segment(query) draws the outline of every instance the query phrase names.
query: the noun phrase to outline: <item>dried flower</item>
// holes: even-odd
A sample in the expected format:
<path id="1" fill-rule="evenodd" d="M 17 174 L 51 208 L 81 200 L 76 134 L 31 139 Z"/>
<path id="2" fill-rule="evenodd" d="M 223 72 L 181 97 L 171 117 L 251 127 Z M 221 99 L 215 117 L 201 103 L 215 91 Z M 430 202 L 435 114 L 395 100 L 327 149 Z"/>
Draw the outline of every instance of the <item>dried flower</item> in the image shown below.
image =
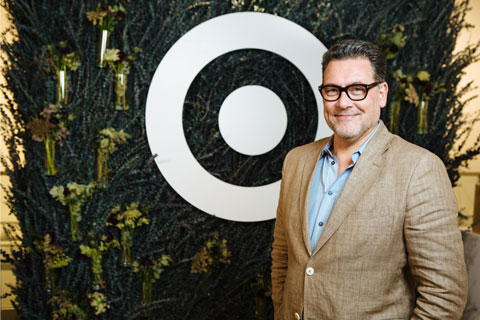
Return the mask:
<path id="1" fill-rule="evenodd" d="M 40 119 L 36 117 L 27 124 L 27 128 L 31 131 L 32 135 L 32 139 L 38 142 L 41 142 L 45 140 L 47 136 L 51 133 L 53 126 L 50 122 L 44 119 Z"/>
<path id="2" fill-rule="evenodd" d="M 59 124 L 56 128 L 54 135 L 55 142 L 56 141 L 57 141 L 59 145 L 63 145 L 63 142 L 70 133 L 65 126 L 65 123 L 63 122 L 59 122 Z"/>
<path id="3" fill-rule="evenodd" d="M 97 243 L 92 240 L 89 245 L 80 245 L 81 254 L 85 255 L 91 259 L 91 264 L 92 272 L 96 281 L 99 286 L 103 286 L 103 283 L 101 279 L 101 275 L 103 271 L 102 264 L 102 258 L 106 251 L 111 248 L 115 247 L 119 247 L 119 243 L 115 240 L 107 242 L 107 236 L 102 236 L 101 240 Z"/>
<path id="4" fill-rule="evenodd" d="M 405 97 L 404 99 L 412 104 L 417 105 L 419 102 L 419 97 L 415 88 L 410 82 L 405 90 Z"/>
<path id="5" fill-rule="evenodd" d="M 426 83 L 425 84 L 422 89 L 422 92 L 427 95 L 431 95 L 429 94 L 431 93 L 433 88 L 432 87 L 430 83 L 428 82 Z"/>
<path id="6" fill-rule="evenodd" d="M 122 144 L 126 142 L 130 135 L 122 131 L 117 131 L 112 128 L 108 128 L 102 130 L 99 135 L 97 153 L 97 170 L 98 174 L 97 178 L 97 182 L 101 183 L 104 187 L 107 183 L 108 174 L 110 170 L 108 166 L 108 159 L 111 154 L 116 151 L 118 144 Z"/>
<path id="7" fill-rule="evenodd" d="M 82 219 L 81 210 L 84 203 L 88 200 L 95 190 L 96 185 L 93 181 L 87 185 L 77 184 L 76 182 L 68 183 L 66 187 L 60 186 L 55 186 L 51 188 L 49 192 L 52 197 L 68 208 L 70 216 L 70 225 L 71 233 L 73 241 L 78 241 L 81 237 L 80 230 L 78 226 L 79 223 Z"/>
<path id="8" fill-rule="evenodd" d="M 107 221 L 107 225 L 114 226 L 115 226 L 120 222 L 119 218 L 119 214 L 117 213 L 112 213 L 109 217 Z"/>
<path id="9" fill-rule="evenodd" d="M 227 244 L 227 240 L 224 239 L 220 240 L 218 233 L 215 233 L 210 240 L 208 240 L 202 248 L 201 251 L 196 254 L 192 263 L 191 269 L 191 273 L 203 273 L 210 274 L 214 268 L 221 264 L 229 264 L 230 262 L 231 253 L 228 249 Z"/>
<path id="10" fill-rule="evenodd" d="M 403 25 L 395 25 L 392 29 L 392 31 L 388 33 L 381 33 L 377 41 L 377 44 L 384 53 L 387 59 L 392 59 L 397 56 L 400 49 L 405 46 L 407 37 L 402 33 L 406 30 Z"/>
<path id="11" fill-rule="evenodd" d="M 81 221 L 81 208 L 86 201 L 88 200 L 95 190 L 96 185 L 93 181 L 87 185 L 78 184 L 75 182 L 69 182 L 66 187 L 60 186 L 55 186 L 51 188 L 49 192 L 52 197 L 63 205 L 71 208 L 72 212 L 71 212 L 77 222 Z"/>
<path id="12" fill-rule="evenodd" d="M 69 187 L 64 188 L 63 194 L 65 196 L 63 197 L 68 197 L 71 193 L 69 189 L 68 188 Z"/>
<path id="13" fill-rule="evenodd" d="M 86 13 L 87 19 L 92 22 L 94 26 L 101 26 L 103 22 L 103 19 L 107 16 L 108 12 L 106 9 L 101 7 L 99 3 L 95 11 L 90 11 Z"/>
<path id="14" fill-rule="evenodd" d="M 431 77 L 428 71 L 421 69 L 415 73 L 415 77 L 411 74 L 405 75 L 401 69 L 394 71 L 393 78 L 400 83 L 397 91 L 394 96 L 394 102 L 403 100 L 415 105 L 418 106 L 420 102 L 430 100 L 433 95 L 439 92 L 444 92 L 445 90 L 443 84 L 433 83 L 430 80 Z"/>
<path id="15" fill-rule="evenodd" d="M 122 253 L 125 253 L 125 257 L 127 261 L 126 264 L 130 264 L 130 254 L 131 248 L 133 244 L 133 237 L 134 229 L 150 223 L 150 222 L 145 216 L 148 212 L 149 208 L 143 208 L 142 212 L 138 208 L 138 203 L 134 202 L 128 206 L 124 212 L 119 213 L 121 209 L 120 206 L 115 206 L 112 211 L 107 221 L 107 226 L 111 226 L 117 228 L 121 230 L 121 239 Z"/>
<path id="16" fill-rule="evenodd" d="M 80 67 L 81 63 L 79 58 L 80 54 L 76 52 L 72 52 L 65 55 L 65 62 L 69 69 L 73 71 L 75 71 Z"/>
<path id="17" fill-rule="evenodd" d="M 245 4 L 245 0 L 231 0 L 231 5 L 232 9 L 241 9 Z"/>
<path id="18" fill-rule="evenodd" d="M 427 71 L 423 70 L 421 70 L 417 73 L 417 77 L 420 81 L 425 82 L 426 82 L 430 80 L 430 75 Z"/>
<path id="19" fill-rule="evenodd" d="M 119 11 L 116 12 L 116 16 L 115 16 L 118 20 L 122 20 L 125 16 L 125 13 L 124 12 L 119 10 Z"/>
<path id="20" fill-rule="evenodd" d="M 46 234 L 43 241 L 35 241 L 34 244 L 37 249 L 41 253 L 43 257 L 43 261 L 45 268 L 49 270 L 59 268 L 65 267 L 71 262 L 72 258 L 71 258 L 65 254 L 63 249 L 59 246 L 52 244 L 51 236 L 48 234 Z"/>
<path id="21" fill-rule="evenodd" d="M 108 49 L 105 51 L 104 60 L 114 72 L 116 74 L 121 73 L 128 74 L 130 69 L 130 65 L 135 59 L 136 54 L 142 50 L 136 46 L 132 52 L 132 53 L 128 55 L 124 52 L 118 49 Z"/>
<path id="22" fill-rule="evenodd" d="M 82 51 L 74 51 L 65 40 L 56 44 L 52 44 L 48 45 L 43 49 L 47 51 L 44 61 L 45 65 L 45 70 L 57 76 L 57 72 L 62 70 L 70 69 L 68 70 L 76 71 L 81 64 Z"/>
<path id="23" fill-rule="evenodd" d="M 394 54 L 398 52 L 400 48 L 397 45 L 393 44 L 387 49 L 390 51 L 390 52 Z"/>
<path id="24" fill-rule="evenodd" d="M 90 306 L 92 306 L 95 310 L 95 315 L 98 315 L 104 313 L 111 306 L 107 303 L 107 299 L 105 295 L 100 292 L 96 291 L 96 292 L 87 295 L 90 301 Z"/>
<path id="25" fill-rule="evenodd" d="M 50 105 L 44 108 L 40 114 L 42 116 L 45 118 L 49 117 L 59 112 L 60 110 L 59 106 L 55 104 L 50 104 Z"/>
<path id="26" fill-rule="evenodd" d="M 261 7 L 257 6 L 259 5 L 254 5 L 253 10 L 254 8 L 254 12 L 264 12 L 265 10 L 265 8 Z"/>
<path id="27" fill-rule="evenodd" d="M 112 31 L 117 23 L 124 18 L 126 12 L 125 8 L 121 5 L 117 5 L 105 7 L 98 3 L 96 10 L 87 12 L 86 15 L 87 19 L 93 23 L 93 25 L 98 27 L 99 29 L 104 30 Z"/>
<path id="28" fill-rule="evenodd" d="M 104 61 L 108 63 L 115 62 L 119 60 L 119 54 L 120 50 L 118 49 L 106 49 L 104 56 Z"/>
<path id="29" fill-rule="evenodd" d="M 398 122 L 402 101 L 406 101 L 411 104 L 419 108 L 419 113 L 421 108 L 423 112 L 418 117 L 421 129 L 419 132 L 425 132 L 427 111 L 428 102 L 435 94 L 446 91 L 443 83 L 431 82 L 430 79 L 431 77 L 429 72 L 420 68 L 414 73 L 406 74 L 400 69 L 393 73 L 393 77 L 398 83 L 397 91 L 394 93 L 392 101 L 390 103 L 390 130 L 393 132 L 397 132 L 398 128 Z"/>
<path id="30" fill-rule="evenodd" d="M 42 142 L 49 136 L 58 143 L 62 145 L 69 133 L 66 127 L 75 117 L 71 114 L 67 113 L 66 109 L 54 104 L 51 104 L 44 108 L 40 114 L 42 118 L 36 117 L 27 124 L 27 128 L 32 132 L 32 139 L 38 142 Z"/>
<path id="31" fill-rule="evenodd" d="M 148 282 L 155 283 L 159 278 L 160 280 L 161 275 L 166 267 L 169 266 L 172 261 L 171 257 L 163 253 L 162 256 L 155 260 L 151 260 L 150 258 L 146 257 L 142 258 L 141 263 L 135 262 L 133 264 L 133 270 L 135 273 L 139 273 L 139 277 L 141 278 L 143 282 Z"/>
<path id="32" fill-rule="evenodd" d="M 251 283 L 251 287 L 257 297 L 261 297 L 262 298 L 271 296 L 271 278 L 269 274 L 262 274 L 258 273 L 255 278 L 255 281 Z"/>
<path id="33" fill-rule="evenodd" d="M 126 61 L 128 56 L 123 51 L 119 51 L 118 54 L 118 61 L 122 62 Z"/>
<path id="34" fill-rule="evenodd" d="M 110 155 L 117 150 L 117 145 L 125 143 L 130 136 L 130 135 L 126 133 L 122 130 L 118 131 L 112 128 L 107 128 L 100 131 L 100 136 L 98 140 L 99 144 L 98 151 L 106 155 Z"/>
<path id="35" fill-rule="evenodd" d="M 70 292 L 64 291 L 60 291 L 50 299 L 49 299 L 47 303 L 52 305 L 56 305 L 57 309 L 53 311 L 52 315 L 52 319 L 55 320 L 73 319 L 80 320 L 87 320 L 87 312 L 83 311 L 77 304 L 73 303 Z"/>
<path id="36" fill-rule="evenodd" d="M 121 230 L 125 228 L 129 229 L 133 229 L 149 223 L 148 219 L 143 216 L 148 212 L 148 208 L 143 208 L 144 213 L 138 209 L 138 203 L 132 202 L 126 209 L 123 213 L 118 213 L 120 210 L 120 206 L 117 206 L 112 210 L 107 222 L 107 226 L 113 226 Z"/>

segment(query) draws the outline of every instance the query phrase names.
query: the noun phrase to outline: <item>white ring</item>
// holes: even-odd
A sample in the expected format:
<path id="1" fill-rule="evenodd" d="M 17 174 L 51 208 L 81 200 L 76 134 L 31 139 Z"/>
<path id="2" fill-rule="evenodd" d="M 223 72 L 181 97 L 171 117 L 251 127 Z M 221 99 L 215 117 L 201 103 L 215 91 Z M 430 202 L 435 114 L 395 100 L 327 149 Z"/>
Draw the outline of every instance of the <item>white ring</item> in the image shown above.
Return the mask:
<path id="1" fill-rule="evenodd" d="M 250 12 L 243 12 L 223 15 L 209 20 L 195 27 L 179 39 L 164 56 L 153 77 L 148 93 L 146 105 L 146 129 L 148 141 L 153 154 L 157 154 L 156 162 L 162 174 L 175 191 L 192 205 L 205 212 L 221 218 L 236 221 L 261 221 L 275 218 L 280 186 L 280 181 L 257 187 L 243 187 L 227 183 L 213 176 L 198 163 L 189 148 L 184 134 L 182 117 L 184 101 L 188 90 L 195 77 L 209 62 L 226 53 L 242 49 L 259 49 L 275 53 L 288 60 L 300 70 L 307 80 L 315 96 L 318 112 L 318 124 L 315 139 L 331 134 L 322 116 L 322 101 L 317 89 L 322 80 L 321 60 L 326 48 L 317 38 L 304 28 L 284 18 L 264 13 Z"/>

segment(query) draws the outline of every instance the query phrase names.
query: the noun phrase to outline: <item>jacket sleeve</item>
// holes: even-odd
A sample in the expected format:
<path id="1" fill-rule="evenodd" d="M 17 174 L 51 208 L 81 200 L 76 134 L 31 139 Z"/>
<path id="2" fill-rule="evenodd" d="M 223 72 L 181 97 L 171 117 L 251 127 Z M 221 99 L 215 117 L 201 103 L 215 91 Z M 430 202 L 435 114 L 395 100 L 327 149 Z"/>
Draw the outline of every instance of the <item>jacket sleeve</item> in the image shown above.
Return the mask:
<path id="1" fill-rule="evenodd" d="M 439 158 L 429 153 L 417 163 L 408 185 L 406 215 L 404 229 L 409 265 L 415 282 L 417 297 L 412 319 L 460 319 L 466 303 L 467 285 L 467 280 L 461 236 L 456 219 L 457 215 L 457 205 L 450 182 L 443 164 Z"/>
<path id="2" fill-rule="evenodd" d="M 282 171 L 282 178 L 279 201 L 277 209 L 276 219 L 274 231 L 274 237 L 271 256 L 272 256 L 271 276 L 272 284 L 272 299 L 274 306 L 275 319 L 279 319 L 279 311 L 282 305 L 282 301 L 284 289 L 284 285 L 288 266 L 288 246 L 286 236 L 283 211 L 284 209 L 284 198 L 283 194 L 286 192 L 285 187 L 285 176 L 287 159 L 286 161 L 285 159 Z"/>

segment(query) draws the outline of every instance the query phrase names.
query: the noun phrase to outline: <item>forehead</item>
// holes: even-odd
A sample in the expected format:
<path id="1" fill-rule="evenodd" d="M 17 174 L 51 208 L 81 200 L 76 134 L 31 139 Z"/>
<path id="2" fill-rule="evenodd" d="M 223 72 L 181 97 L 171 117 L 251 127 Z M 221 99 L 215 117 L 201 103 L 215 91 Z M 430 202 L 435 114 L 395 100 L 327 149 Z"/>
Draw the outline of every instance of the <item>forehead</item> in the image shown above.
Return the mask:
<path id="1" fill-rule="evenodd" d="M 323 73 L 323 84 L 335 84 L 344 86 L 353 83 L 372 83 L 374 78 L 373 68 L 370 62 L 367 58 L 349 58 L 347 59 L 337 59 L 330 61 Z"/>

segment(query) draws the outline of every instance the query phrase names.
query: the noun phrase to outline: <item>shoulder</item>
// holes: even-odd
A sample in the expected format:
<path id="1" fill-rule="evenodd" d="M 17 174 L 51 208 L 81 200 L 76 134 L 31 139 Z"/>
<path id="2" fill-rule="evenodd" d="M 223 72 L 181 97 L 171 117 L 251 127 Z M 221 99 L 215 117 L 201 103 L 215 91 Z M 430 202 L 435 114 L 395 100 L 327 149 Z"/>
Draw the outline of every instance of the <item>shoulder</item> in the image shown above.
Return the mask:
<path id="1" fill-rule="evenodd" d="M 411 175 L 414 171 L 418 169 L 422 170 L 436 168 L 445 171 L 445 167 L 443 161 L 436 155 L 430 151 L 420 146 L 414 144 L 394 134 L 390 133 L 386 127 L 382 124 L 377 133 L 369 143 L 362 156 L 365 160 L 379 163 L 400 175 L 405 176 Z"/>
<path id="2" fill-rule="evenodd" d="M 422 147 L 409 142 L 402 138 L 394 134 L 391 134 L 391 138 L 390 143 L 391 150 L 395 154 L 401 159 L 409 158 L 413 160 L 417 160 L 419 161 L 422 159 L 433 161 L 441 161 L 439 157 L 432 152 Z"/>
<path id="3" fill-rule="evenodd" d="M 368 154 L 372 158 L 386 154 L 396 162 L 404 162 L 409 160 L 416 161 L 424 158 L 429 159 L 439 159 L 435 154 L 424 148 L 408 141 L 395 134 L 390 133 L 383 123 L 381 123 L 380 127 L 372 139 L 367 146 L 365 154 Z"/>
<path id="4" fill-rule="evenodd" d="M 388 151 L 387 162 L 401 174 L 414 176 L 414 173 L 422 175 L 422 176 L 428 172 L 443 176 L 447 174 L 444 162 L 434 153 L 424 148 L 407 141 L 400 137 L 392 134 Z"/>

